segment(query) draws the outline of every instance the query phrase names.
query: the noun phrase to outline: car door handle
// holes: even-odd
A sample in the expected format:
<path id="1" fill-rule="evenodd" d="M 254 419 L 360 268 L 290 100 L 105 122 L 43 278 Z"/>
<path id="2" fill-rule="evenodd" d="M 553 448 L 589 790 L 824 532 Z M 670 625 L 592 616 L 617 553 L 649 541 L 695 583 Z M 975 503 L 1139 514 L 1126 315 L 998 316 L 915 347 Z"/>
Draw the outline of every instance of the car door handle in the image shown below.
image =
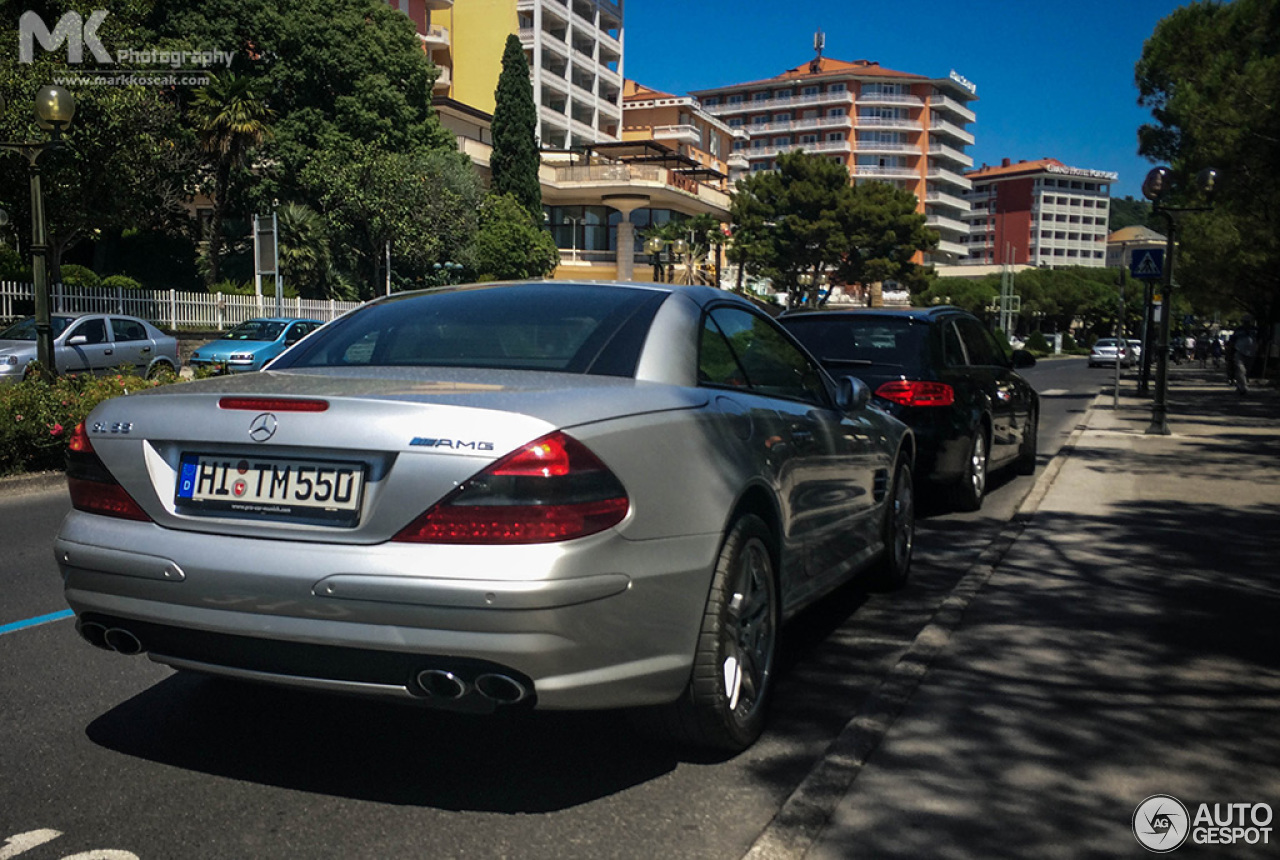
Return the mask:
<path id="1" fill-rule="evenodd" d="M 813 441 L 813 432 L 806 430 L 793 428 L 790 434 L 793 442 L 800 444 L 807 444 Z"/>
<path id="2" fill-rule="evenodd" d="M 113 354 L 113 350 L 111 349 L 105 349 L 104 351 L 104 355 L 111 355 Z"/>
<path id="3" fill-rule="evenodd" d="M 141 349 L 142 353 L 150 353 L 152 348 L 150 346 L 146 346 Z"/>

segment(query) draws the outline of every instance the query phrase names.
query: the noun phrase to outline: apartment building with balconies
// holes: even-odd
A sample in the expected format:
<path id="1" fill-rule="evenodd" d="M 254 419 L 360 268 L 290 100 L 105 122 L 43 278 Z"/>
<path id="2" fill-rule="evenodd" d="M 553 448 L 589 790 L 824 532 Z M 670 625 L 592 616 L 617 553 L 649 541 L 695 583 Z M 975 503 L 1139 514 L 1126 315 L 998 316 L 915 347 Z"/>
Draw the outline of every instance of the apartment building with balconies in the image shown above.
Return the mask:
<path id="1" fill-rule="evenodd" d="M 747 161 L 740 156 L 735 159 L 733 144 L 737 140 L 746 140 L 746 133 L 731 128 L 723 121 L 704 110 L 698 100 L 690 96 L 679 96 L 655 90 L 631 80 L 624 81 L 622 141 L 653 140 L 663 144 L 705 169 L 704 178 L 727 178 L 734 164 L 740 169 L 747 167 Z"/>
<path id="2" fill-rule="evenodd" d="M 965 174 L 972 186 L 965 194 L 970 208 L 964 219 L 968 225 L 967 253 L 961 261 L 961 265 L 1027 265 L 1054 268 L 1073 266 L 1106 267 L 1110 185 L 1119 179 L 1116 172 L 1070 167 L 1051 157 L 1032 161 L 1003 159 L 999 166 L 984 165 Z"/>
<path id="3" fill-rule="evenodd" d="M 692 92 L 705 110 L 746 136 L 734 142 L 735 152 L 746 164 L 730 171 L 731 179 L 750 172 L 776 169 L 777 155 L 800 149 L 826 157 L 848 168 L 852 182 L 884 181 L 914 193 L 928 224 L 940 234 L 939 247 L 924 258 L 925 263 L 953 264 L 966 254 L 966 193 L 971 185 L 964 173 L 974 162 L 964 149 L 975 141 L 967 126 L 977 119 L 969 104 L 977 99 L 975 86 L 955 72 L 942 79 L 884 69 L 877 62 L 862 60 L 850 62 L 821 57 L 772 78 Z"/>

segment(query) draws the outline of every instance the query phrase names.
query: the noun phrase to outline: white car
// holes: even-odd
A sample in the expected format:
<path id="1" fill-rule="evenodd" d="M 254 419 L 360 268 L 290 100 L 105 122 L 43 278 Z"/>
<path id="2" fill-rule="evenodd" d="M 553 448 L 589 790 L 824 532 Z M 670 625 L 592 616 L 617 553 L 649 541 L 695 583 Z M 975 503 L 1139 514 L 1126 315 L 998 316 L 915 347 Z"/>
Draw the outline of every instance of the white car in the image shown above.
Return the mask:
<path id="1" fill-rule="evenodd" d="M 1093 345 L 1089 358 L 1089 367 L 1115 367 L 1118 350 L 1120 365 L 1127 368 L 1132 366 L 1132 352 L 1127 346 L 1113 338 L 1101 338 Z"/>

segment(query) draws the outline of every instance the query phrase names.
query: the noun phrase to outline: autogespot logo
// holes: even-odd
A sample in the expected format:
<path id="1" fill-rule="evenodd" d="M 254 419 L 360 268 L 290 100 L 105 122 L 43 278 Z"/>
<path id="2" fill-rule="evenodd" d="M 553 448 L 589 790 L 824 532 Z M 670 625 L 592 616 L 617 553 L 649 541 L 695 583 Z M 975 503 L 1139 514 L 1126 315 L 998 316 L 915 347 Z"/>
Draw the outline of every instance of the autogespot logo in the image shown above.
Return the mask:
<path id="1" fill-rule="evenodd" d="M 1186 807 L 1174 797 L 1167 795 L 1154 795 L 1141 802 L 1133 813 L 1132 830 L 1139 843 L 1145 848 L 1156 853 L 1168 853 L 1180 847 L 1188 837 L 1190 821 Z"/>

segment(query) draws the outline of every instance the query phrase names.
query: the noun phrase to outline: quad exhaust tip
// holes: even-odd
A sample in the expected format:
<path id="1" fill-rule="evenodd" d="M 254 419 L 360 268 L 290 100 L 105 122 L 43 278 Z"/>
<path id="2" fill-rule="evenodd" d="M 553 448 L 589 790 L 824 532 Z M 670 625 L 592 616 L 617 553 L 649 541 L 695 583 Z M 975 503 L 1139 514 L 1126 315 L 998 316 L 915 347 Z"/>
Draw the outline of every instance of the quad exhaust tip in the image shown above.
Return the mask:
<path id="1" fill-rule="evenodd" d="M 439 669 L 430 669 L 419 672 L 416 677 L 417 684 L 429 697 L 452 701 L 460 698 L 469 691 L 469 687 L 463 679 L 451 672 Z"/>
<path id="2" fill-rule="evenodd" d="M 491 673 L 479 676 L 475 682 L 476 690 L 483 696 L 499 704 L 508 705 L 515 704 L 527 698 L 529 694 L 526 688 L 520 683 L 509 676 Z"/>

